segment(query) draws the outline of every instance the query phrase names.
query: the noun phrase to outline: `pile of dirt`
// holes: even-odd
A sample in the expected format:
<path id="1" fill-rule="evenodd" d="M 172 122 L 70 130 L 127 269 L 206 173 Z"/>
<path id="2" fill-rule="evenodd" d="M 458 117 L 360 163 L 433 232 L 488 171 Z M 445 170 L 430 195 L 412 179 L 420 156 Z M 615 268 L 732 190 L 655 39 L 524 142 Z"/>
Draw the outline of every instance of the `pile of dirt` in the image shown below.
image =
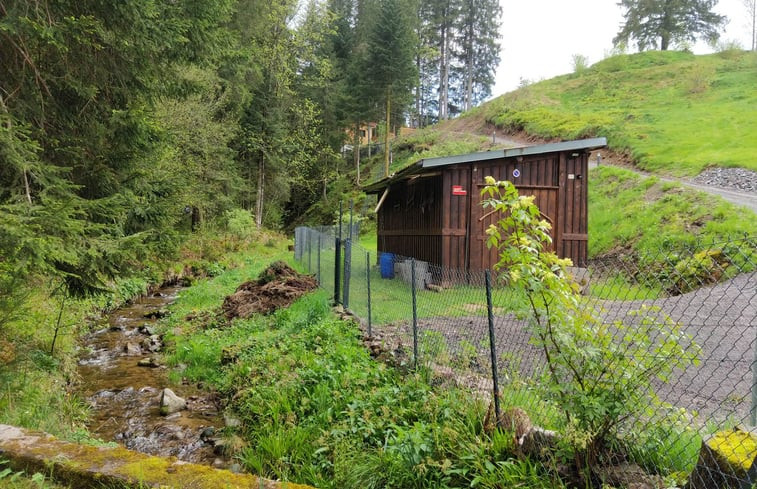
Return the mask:
<path id="1" fill-rule="evenodd" d="M 264 314 L 269 314 L 278 309 L 289 305 L 302 295 L 317 288 L 318 284 L 314 277 L 307 275 L 301 275 L 282 261 L 277 261 L 268 266 L 259 276 L 256 281 L 249 281 L 240 285 L 234 294 L 226 297 L 222 306 L 223 312 L 227 319 L 242 318 L 247 318 L 257 313 Z"/>

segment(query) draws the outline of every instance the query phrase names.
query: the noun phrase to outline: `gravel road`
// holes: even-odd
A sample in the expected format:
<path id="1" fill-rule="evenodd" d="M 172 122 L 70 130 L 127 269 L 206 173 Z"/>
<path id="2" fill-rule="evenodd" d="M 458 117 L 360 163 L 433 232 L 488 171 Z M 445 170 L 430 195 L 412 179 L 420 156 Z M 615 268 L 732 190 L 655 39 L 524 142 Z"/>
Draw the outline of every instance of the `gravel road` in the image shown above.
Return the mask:
<path id="1" fill-rule="evenodd" d="M 747 424 L 751 405 L 752 370 L 757 344 L 757 272 L 749 272 L 722 283 L 678 296 L 648 301 L 620 301 L 594 300 L 586 305 L 596 308 L 607 325 L 619 319 L 628 324 L 636 320 L 630 313 L 644 306 L 657 306 L 672 319 L 701 347 L 700 364 L 674 373 L 669 383 L 656 385 L 656 393 L 665 402 L 700 413 L 699 421 L 713 420 Z M 438 317 L 418 320 L 420 353 L 424 361 L 434 364 L 442 376 L 455 377 L 458 382 L 484 394 L 490 389 L 488 321 L 483 314 L 464 317 Z M 546 364 L 543 353 L 531 344 L 525 322 L 509 314 L 495 314 L 494 320 L 501 385 L 505 387 L 535 380 Z M 411 323 L 374 327 L 375 334 L 412 347 Z M 455 360 L 467 349 L 475 351 L 466 362 L 478 376 L 465 372 Z M 446 348 L 438 348 L 442 337 Z M 453 367 L 437 367 L 451 363 Z"/>

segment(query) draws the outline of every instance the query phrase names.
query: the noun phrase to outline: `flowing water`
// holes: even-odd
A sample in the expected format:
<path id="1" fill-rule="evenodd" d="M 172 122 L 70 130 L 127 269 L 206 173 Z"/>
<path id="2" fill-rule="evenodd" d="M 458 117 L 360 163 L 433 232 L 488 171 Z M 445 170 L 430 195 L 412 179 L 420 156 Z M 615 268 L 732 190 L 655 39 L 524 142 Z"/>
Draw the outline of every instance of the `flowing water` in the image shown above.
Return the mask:
<path id="1" fill-rule="evenodd" d="M 160 338 L 154 334 L 154 326 L 164 307 L 174 301 L 181 287 L 166 287 L 113 312 L 99 328 L 85 338 L 84 353 L 80 358 L 78 370 L 81 378 L 80 394 L 90 402 L 92 415 L 88 427 L 93 435 L 105 441 L 116 441 L 131 449 L 150 454 L 164 456 L 172 455 L 186 461 L 210 464 L 219 467 L 226 467 L 229 462 L 216 453 L 220 447 L 215 447 L 215 435 L 224 424 L 211 395 L 192 384 L 169 385 L 166 368 L 158 365 L 156 353 L 161 347 Z M 167 386 L 187 401 L 187 409 L 167 416 L 161 416 L 159 403 L 161 390 Z M 140 361 L 152 366 L 139 366 Z"/>

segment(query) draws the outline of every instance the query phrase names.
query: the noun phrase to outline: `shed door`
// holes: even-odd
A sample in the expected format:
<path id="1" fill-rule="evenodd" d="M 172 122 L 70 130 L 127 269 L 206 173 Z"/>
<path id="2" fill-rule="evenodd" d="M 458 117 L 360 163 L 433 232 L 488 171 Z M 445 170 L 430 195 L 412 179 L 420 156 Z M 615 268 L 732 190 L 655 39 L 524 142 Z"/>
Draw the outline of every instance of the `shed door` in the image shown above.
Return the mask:
<path id="1" fill-rule="evenodd" d="M 486 176 L 492 176 L 497 180 L 508 180 L 514 183 L 521 196 L 535 195 L 535 203 L 539 208 L 543 216 L 552 226 L 552 251 L 557 241 L 558 227 L 558 197 L 559 193 L 557 156 L 553 157 L 522 161 L 508 160 L 495 164 L 473 167 L 473 178 L 474 184 L 471 211 L 471 228 L 472 234 L 470 258 L 470 270 L 478 270 L 491 269 L 499 260 L 497 249 L 488 249 L 486 242 L 487 238 L 486 231 L 490 225 L 495 223 L 502 217 L 500 213 L 491 214 L 491 209 L 482 209 L 480 191 L 485 185 L 484 180 Z"/>

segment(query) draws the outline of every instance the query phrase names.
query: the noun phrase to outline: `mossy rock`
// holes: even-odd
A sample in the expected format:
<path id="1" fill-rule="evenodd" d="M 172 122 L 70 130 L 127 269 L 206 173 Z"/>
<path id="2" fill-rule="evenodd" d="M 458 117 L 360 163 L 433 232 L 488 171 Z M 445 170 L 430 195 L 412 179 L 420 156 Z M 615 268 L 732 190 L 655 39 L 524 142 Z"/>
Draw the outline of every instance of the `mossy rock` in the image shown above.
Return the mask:
<path id="1" fill-rule="evenodd" d="M 691 475 L 687 489 L 739 489 L 752 482 L 757 481 L 757 466 L 755 462 L 757 455 L 757 434 L 736 428 L 718 432 L 703 441 L 697 465 Z"/>

